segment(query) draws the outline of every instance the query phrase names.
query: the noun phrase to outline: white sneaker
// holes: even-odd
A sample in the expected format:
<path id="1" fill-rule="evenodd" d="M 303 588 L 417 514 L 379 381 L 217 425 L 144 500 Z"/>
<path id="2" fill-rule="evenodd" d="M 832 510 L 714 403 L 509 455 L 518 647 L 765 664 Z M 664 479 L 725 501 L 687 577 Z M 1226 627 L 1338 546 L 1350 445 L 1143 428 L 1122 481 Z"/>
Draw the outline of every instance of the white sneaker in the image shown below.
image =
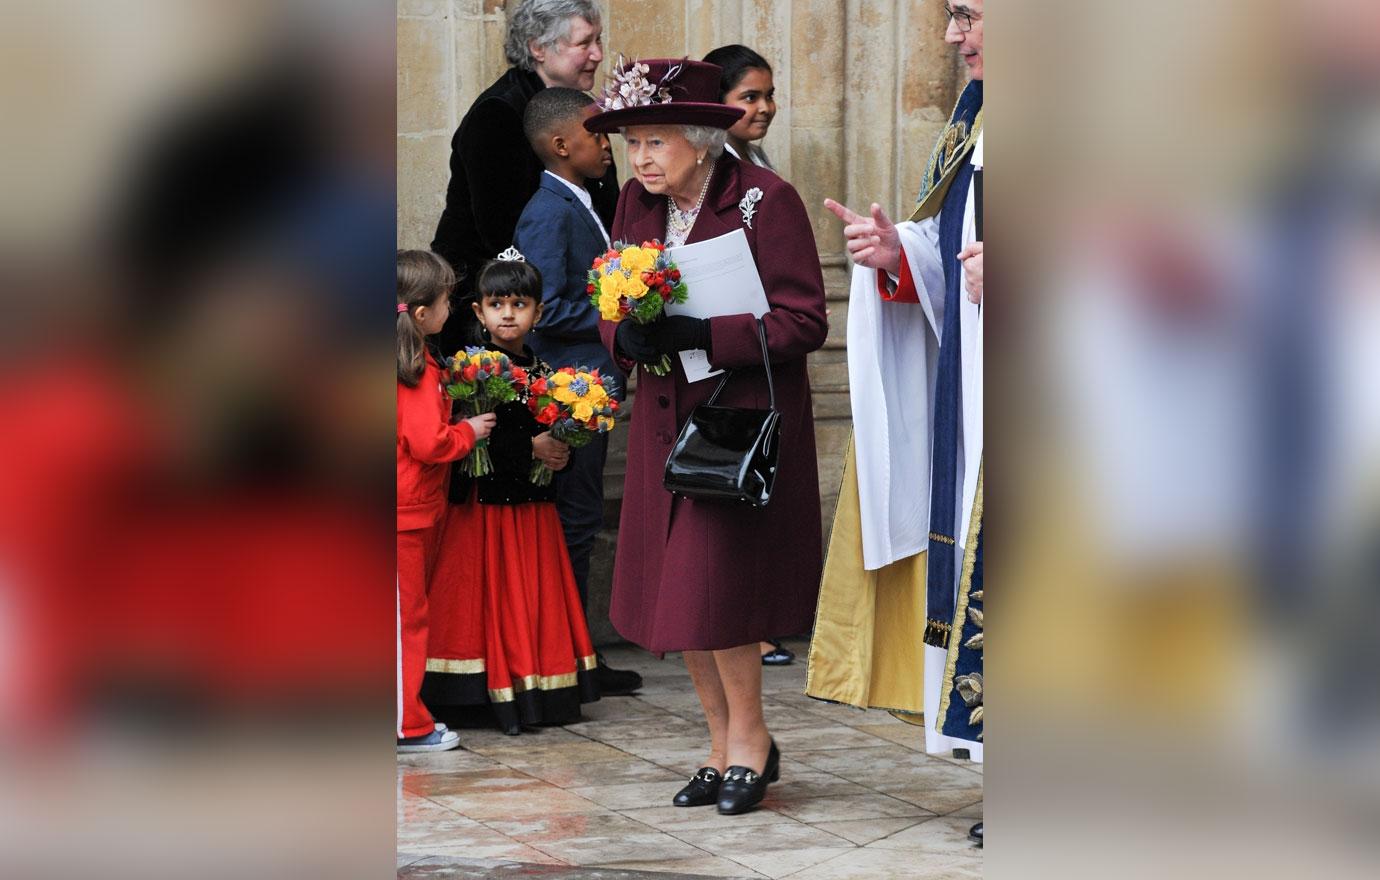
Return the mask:
<path id="1" fill-rule="evenodd" d="M 445 729 L 439 728 L 426 735 L 397 739 L 397 753 L 437 752 L 457 748 L 460 744 L 458 733 Z"/>

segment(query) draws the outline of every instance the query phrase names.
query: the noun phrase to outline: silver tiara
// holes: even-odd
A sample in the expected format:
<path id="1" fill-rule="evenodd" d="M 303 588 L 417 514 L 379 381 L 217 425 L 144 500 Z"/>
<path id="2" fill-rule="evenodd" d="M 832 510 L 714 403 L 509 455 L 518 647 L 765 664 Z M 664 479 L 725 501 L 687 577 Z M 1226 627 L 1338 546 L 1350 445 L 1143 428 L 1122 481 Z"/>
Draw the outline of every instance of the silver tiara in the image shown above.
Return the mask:
<path id="1" fill-rule="evenodd" d="M 497 261 L 512 262 L 526 262 L 525 257 L 514 247 L 511 246 L 496 256 Z"/>

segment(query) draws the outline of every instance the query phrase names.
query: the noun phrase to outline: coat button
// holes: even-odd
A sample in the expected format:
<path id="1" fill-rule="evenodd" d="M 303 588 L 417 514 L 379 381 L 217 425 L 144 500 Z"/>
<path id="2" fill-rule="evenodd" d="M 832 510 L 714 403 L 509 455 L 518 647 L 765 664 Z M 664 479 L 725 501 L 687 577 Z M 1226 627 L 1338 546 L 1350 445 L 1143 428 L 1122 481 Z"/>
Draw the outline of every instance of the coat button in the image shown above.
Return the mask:
<path id="1" fill-rule="evenodd" d="M 665 395 L 659 395 L 657 399 L 660 407 L 664 409 L 669 407 L 670 402 L 668 397 Z"/>

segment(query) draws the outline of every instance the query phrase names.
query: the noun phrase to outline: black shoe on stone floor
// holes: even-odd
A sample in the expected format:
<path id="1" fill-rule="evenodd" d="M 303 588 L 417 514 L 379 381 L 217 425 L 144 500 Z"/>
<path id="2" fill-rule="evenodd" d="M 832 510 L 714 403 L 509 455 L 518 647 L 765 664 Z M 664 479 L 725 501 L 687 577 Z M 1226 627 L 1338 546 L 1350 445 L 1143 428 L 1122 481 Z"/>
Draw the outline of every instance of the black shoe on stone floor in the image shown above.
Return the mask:
<path id="1" fill-rule="evenodd" d="M 795 660 L 795 653 L 782 647 L 780 641 L 776 640 L 769 640 L 769 644 L 773 645 L 773 650 L 761 655 L 762 664 L 765 666 L 780 666 L 789 665 Z"/>
<path id="2" fill-rule="evenodd" d="M 727 769 L 719 793 L 716 810 L 723 815 L 735 815 L 749 811 L 763 800 L 769 783 L 779 780 L 780 754 L 773 740 L 763 771 L 759 774 L 744 766 L 732 766 Z"/>
<path id="3" fill-rule="evenodd" d="M 598 655 L 594 677 L 599 689 L 601 696 L 613 696 L 630 695 L 642 687 L 643 681 L 639 673 L 629 670 L 616 670 L 607 665 L 602 655 Z"/>
<path id="4" fill-rule="evenodd" d="M 970 828 L 968 836 L 970 840 L 975 841 L 979 848 L 983 848 L 983 822 L 979 822 Z"/>
<path id="5" fill-rule="evenodd" d="M 673 797 L 673 805 L 679 807 L 707 806 L 716 803 L 724 776 L 712 767 L 701 767 L 686 785 Z"/>

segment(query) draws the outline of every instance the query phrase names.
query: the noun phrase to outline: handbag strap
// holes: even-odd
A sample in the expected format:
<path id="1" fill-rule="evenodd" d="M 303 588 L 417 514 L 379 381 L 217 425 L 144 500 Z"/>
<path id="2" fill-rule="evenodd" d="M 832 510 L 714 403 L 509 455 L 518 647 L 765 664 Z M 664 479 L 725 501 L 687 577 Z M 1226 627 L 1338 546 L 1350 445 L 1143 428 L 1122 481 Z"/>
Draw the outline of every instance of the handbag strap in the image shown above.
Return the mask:
<path id="1" fill-rule="evenodd" d="M 764 321 L 759 316 L 756 320 L 757 332 L 763 360 L 763 367 L 765 372 L 769 394 L 769 407 L 773 412 L 776 408 L 775 403 L 773 378 L 766 338 Z M 713 405 L 728 382 L 733 376 L 733 372 L 729 371 L 720 382 L 706 404 Z"/>

